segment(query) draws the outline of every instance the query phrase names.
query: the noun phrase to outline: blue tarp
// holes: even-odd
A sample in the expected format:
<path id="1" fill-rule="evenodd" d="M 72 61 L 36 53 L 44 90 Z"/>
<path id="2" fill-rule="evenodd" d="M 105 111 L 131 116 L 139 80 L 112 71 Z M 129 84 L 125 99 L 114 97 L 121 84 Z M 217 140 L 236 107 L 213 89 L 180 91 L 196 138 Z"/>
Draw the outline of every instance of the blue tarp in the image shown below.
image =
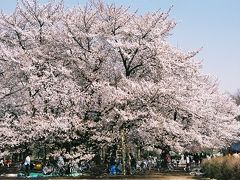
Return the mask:
<path id="1" fill-rule="evenodd" d="M 55 176 L 51 174 L 47 175 L 42 174 L 44 173 L 38 172 L 32 172 L 28 175 L 32 178 L 47 177 L 52 177 Z M 73 173 L 67 176 L 77 177 L 75 176 L 80 176 L 83 174 L 79 173 Z M 25 177 L 25 174 L 21 173 L 20 174 L 19 172 L 18 177 Z"/>
<path id="2" fill-rule="evenodd" d="M 235 143 L 232 143 L 230 147 L 230 151 L 236 152 L 240 152 L 240 141 L 239 141 Z"/>

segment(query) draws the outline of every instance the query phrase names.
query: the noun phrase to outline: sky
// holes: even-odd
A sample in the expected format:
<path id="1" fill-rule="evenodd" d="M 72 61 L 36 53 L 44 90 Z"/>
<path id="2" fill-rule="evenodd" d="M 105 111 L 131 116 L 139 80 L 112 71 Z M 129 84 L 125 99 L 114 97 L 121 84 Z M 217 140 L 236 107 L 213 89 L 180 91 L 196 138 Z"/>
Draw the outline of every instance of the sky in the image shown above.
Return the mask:
<path id="1" fill-rule="evenodd" d="M 108 3 L 116 3 L 114 4 L 130 7 L 130 11 L 138 10 L 138 13 L 143 14 L 149 12 L 153 12 L 160 9 L 161 10 L 166 11 L 173 5 L 170 15 L 170 18 L 176 20 L 177 24 L 168 40 L 171 44 L 181 49 L 186 52 L 196 50 L 202 48 L 201 52 L 195 57 L 202 62 L 202 73 L 213 76 L 218 79 L 219 87 L 222 92 L 227 92 L 233 94 L 237 92 L 237 89 L 240 89 L 240 9 L 239 11 L 240 4 L 240 0 L 203 0 L 199 1 L 187 0 L 110 0 L 102 0 Z M 16 5 L 16 0 L 0 0 L 0 8 L 6 13 L 11 13 Z M 68 8 L 78 4 L 83 5 L 88 1 L 86 0 L 65 0 L 65 4 Z M 41 2 L 47 2 L 47 0 L 38 0 Z"/>

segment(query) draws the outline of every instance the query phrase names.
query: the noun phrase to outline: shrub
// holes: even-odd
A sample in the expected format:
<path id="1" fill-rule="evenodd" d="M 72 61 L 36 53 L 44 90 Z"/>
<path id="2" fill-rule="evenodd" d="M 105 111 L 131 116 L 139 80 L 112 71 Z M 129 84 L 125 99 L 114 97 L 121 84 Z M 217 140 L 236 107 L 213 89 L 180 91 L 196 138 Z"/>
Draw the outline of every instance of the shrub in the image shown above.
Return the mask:
<path id="1" fill-rule="evenodd" d="M 203 161 L 202 165 L 202 169 L 205 174 L 207 177 L 219 179 L 238 180 L 240 179 L 240 156 L 236 155 L 229 155 L 227 156 L 221 157 L 217 157 Z"/>

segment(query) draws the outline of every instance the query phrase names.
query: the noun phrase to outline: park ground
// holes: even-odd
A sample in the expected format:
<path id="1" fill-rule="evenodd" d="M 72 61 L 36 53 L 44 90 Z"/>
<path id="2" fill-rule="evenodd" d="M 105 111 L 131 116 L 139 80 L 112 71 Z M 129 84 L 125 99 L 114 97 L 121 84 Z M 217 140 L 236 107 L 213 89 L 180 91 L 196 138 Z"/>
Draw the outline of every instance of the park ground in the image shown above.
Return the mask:
<path id="1" fill-rule="evenodd" d="M 147 179 L 152 180 L 191 180 L 195 179 L 201 180 L 202 178 L 200 177 L 192 176 L 185 173 L 157 173 L 159 174 L 145 175 L 134 176 L 124 177 L 111 177 L 101 179 L 103 180 L 114 180 L 118 179 L 125 180 L 143 180 Z M 69 178 L 61 178 L 61 180 L 69 180 Z M 51 178 L 47 180 L 56 180 L 53 178 Z M 88 180 L 90 179 L 86 179 L 84 180 Z M 93 178 L 92 180 L 94 180 Z"/>
<path id="2" fill-rule="evenodd" d="M 118 179 L 125 180 L 132 180 L 130 179 L 138 180 L 142 180 L 146 179 L 153 180 L 194 180 L 192 179 L 199 180 L 206 180 L 206 179 L 199 176 L 193 176 L 183 172 L 165 172 L 161 173 L 157 173 L 145 175 L 127 176 L 111 176 L 95 178 L 85 177 L 55 177 L 43 178 L 46 180 L 54 180 L 58 179 L 63 180 L 74 180 L 78 179 L 85 180 L 92 180 L 96 179 L 109 180 L 114 180 Z M 22 179 L 24 178 L 4 177 L 0 178 L 1 179 L 10 179 L 15 180 Z M 33 178 L 36 179 L 43 179 L 41 178 Z"/>

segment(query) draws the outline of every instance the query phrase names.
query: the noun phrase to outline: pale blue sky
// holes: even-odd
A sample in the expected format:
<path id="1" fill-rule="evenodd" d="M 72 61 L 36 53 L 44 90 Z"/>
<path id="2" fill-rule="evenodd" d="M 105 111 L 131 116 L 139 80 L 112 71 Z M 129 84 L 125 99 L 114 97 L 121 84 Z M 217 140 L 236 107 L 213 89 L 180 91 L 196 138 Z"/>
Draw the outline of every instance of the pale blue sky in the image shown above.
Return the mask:
<path id="1" fill-rule="evenodd" d="M 104 0 L 105 2 L 110 3 L 114 2 L 119 5 L 130 6 L 131 11 L 138 9 L 139 14 L 160 9 L 167 10 L 172 5 L 174 6 L 171 12 L 171 17 L 178 23 L 169 40 L 172 44 L 186 51 L 193 50 L 203 47 L 203 48 L 197 58 L 203 61 L 203 73 L 215 76 L 219 81 L 219 86 L 222 91 L 225 92 L 235 93 L 237 89 L 240 89 L 240 9 L 240 0 L 200 0 L 198 1 L 188 0 L 112 0 Z M 0 0 L 0 9 L 2 9 L 8 13 L 12 11 L 16 4 L 16 0 Z M 78 4 L 85 4 L 87 0 L 65 0 L 65 4 L 69 7 Z M 48 0 L 39 0 L 45 2 Z"/>

